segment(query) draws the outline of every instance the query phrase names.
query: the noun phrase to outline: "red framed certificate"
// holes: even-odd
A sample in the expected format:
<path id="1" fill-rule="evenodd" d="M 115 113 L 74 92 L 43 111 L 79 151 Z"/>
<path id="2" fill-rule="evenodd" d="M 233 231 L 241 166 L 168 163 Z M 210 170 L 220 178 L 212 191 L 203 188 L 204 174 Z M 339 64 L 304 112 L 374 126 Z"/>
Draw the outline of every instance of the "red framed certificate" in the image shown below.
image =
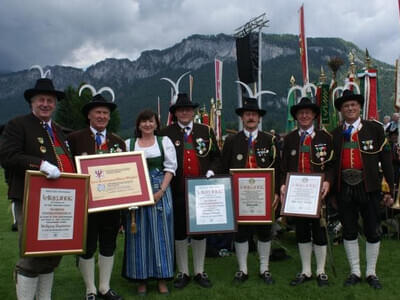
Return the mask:
<path id="1" fill-rule="evenodd" d="M 274 220 L 274 214 L 272 210 L 272 205 L 274 198 L 274 189 L 275 183 L 274 174 L 275 170 L 272 168 L 258 168 L 256 169 L 229 169 L 232 177 L 236 219 L 239 224 L 255 224 L 272 223 Z"/>
<path id="2" fill-rule="evenodd" d="M 124 152 L 92 155 L 76 156 L 75 159 L 78 173 L 90 174 L 90 188 L 88 206 L 88 212 L 91 213 L 100 211 L 120 209 L 136 206 L 141 206 L 154 204 L 153 194 L 152 190 L 146 161 L 143 151 L 134 151 L 130 152 Z"/>
<path id="3" fill-rule="evenodd" d="M 61 173 L 61 178 L 54 180 L 47 179 L 45 175 L 38 171 L 27 171 L 25 177 L 24 203 L 23 208 L 24 215 L 23 222 L 22 244 L 21 251 L 23 256 L 40 256 L 74 254 L 82 254 L 86 249 L 86 236 L 88 193 L 89 187 L 89 176 L 69 173 Z"/>

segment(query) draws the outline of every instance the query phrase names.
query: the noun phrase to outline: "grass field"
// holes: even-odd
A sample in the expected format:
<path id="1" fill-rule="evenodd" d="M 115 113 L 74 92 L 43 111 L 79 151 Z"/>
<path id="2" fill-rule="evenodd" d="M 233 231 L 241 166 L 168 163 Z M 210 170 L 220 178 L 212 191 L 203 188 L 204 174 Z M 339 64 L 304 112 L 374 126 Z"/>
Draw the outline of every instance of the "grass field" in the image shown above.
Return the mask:
<path id="1" fill-rule="evenodd" d="M 235 257 L 206 258 L 206 270 L 215 285 L 210 289 L 203 289 L 192 283 L 183 290 L 175 290 L 170 283 L 170 294 L 166 296 L 158 295 L 155 282 L 150 283 L 146 299 L 205 299 L 209 300 L 218 299 L 348 299 L 400 299 L 399 289 L 397 284 L 400 276 L 400 242 L 396 240 L 383 240 L 377 270 L 384 288 L 378 291 L 371 289 L 365 282 L 355 287 L 343 288 L 343 282 L 348 273 L 348 268 L 342 245 L 334 246 L 334 257 L 338 275 L 335 279 L 330 268 L 326 268 L 331 282 L 329 287 L 319 288 L 314 280 L 298 287 L 289 287 L 289 282 L 300 269 L 300 261 L 293 233 L 285 233 L 279 242 L 288 249 L 292 258 L 284 261 L 270 263 L 270 269 L 276 282 L 273 286 L 265 286 L 258 277 L 258 264 L 256 255 L 252 252 L 249 256 L 249 280 L 241 286 L 233 286 L 232 281 L 237 266 Z M 0 174 L 0 296 L 1 300 L 15 299 L 15 286 L 12 275 L 14 266 L 18 256 L 17 233 L 11 231 L 11 216 L 9 202 L 6 198 L 6 189 L 1 171 Z M 75 265 L 75 257 L 70 255 L 63 258 L 60 266 L 56 271 L 53 292 L 53 299 L 59 300 L 84 299 L 84 285 L 79 272 Z M 118 246 L 111 286 L 123 296 L 125 300 L 137 299 L 135 285 L 121 277 L 121 263 L 123 255 L 123 238 L 121 234 L 118 239 Z M 364 242 L 360 242 L 362 262 L 365 256 Z M 363 263 L 362 270 L 366 269 Z"/>

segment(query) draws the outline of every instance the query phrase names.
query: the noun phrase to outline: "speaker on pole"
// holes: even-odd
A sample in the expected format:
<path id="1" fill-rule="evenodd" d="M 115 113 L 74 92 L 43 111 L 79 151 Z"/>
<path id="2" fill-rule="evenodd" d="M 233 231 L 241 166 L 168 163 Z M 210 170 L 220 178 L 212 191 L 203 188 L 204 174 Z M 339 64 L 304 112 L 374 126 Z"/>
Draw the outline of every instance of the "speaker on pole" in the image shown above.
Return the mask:
<path id="1" fill-rule="evenodd" d="M 259 54 L 258 51 L 259 47 L 258 42 L 259 44 L 258 34 L 254 33 L 250 33 L 243 37 L 236 38 L 236 45 L 237 61 L 239 80 L 245 83 L 252 83 L 258 81 L 258 58 Z"/>

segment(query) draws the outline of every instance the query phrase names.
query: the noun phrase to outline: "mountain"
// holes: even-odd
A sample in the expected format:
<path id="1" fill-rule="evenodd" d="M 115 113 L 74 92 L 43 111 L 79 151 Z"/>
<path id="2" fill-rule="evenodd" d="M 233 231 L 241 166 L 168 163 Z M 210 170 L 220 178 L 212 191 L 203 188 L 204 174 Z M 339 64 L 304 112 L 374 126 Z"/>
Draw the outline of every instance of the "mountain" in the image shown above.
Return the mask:
<path id="1" fill-rule="evenodd" d="M 175 81 L 183 72 L 190 71 L 194 79 L 193 100 L 209 108 L 210 98 L 214 96 L 214 57 L 223 60 L 223 117 L 228 128 L 236 128 L 237 120 L 234 110 L 237 106 L 237 74 L 235 38 L 224 34 L 217 35 L 192 35 L 168 49 L 144 51 L 137 60 L 108 58 L 95 64 L 85 70 L 66 66 L 52 66 L 43 68 L 50 70 L 56 88 L 63 89 L 72 86 L 77 89 L 82 82 L 90 83 L 98 89 L 103 86 L 109 86 L 114 89 L 121 119 L 121 134 L 126 135 L 131 134 L 137 113 L 145 107 L 157 109 L 157 97 L 161 97 L 162 118 L 165 122 L 168 106 L 168 100 L 170 96 L 170 84 L 159 79 L 165 76 Z M 264 129 L 274 128 L 280 131 L 284 129 L 286 118 L 286 97 L 291 75 L 295 76 L 299 85 L 302 81 L 298 47 L 298 37 L 294 35 L 263 34 L 262 53 L 262 67 L 263 73 L 262 89 L 274 91 L 278 96 L 263 95 L 263 106 L 268 111 L 264 121 Z M 327 74 L 331 77 L 327 62 L 332 57 L 341 57 L 345 63 L 338 74 L 339 82 L 342 82 L 348 68 L 347 54 L 352 50 L 355 55 L 358 69 L 363 66 L 364 53 L 353 43 L 337 38 L 308 38 L 308 52 L 310 80 L 314 82 L 318 81 L 321 65 Z M 39 75 L 37 70 L 24 70 L 19 72 L 0 74 L 0 104 L 3 109 L 0 112 L 0 124 L 15 116 L 29 111 L 29 107 L 23 99 L 24 90 L 33 86 Z M 380 93 L 383 105 L 383 113 L 391 112 L 394 95 L 394 67 L 374 59 L 372 64 L 378 68 Z M 189 89 L 188 78 L 184 77 L 180 85 L 180 90 L 186 93 Z"/>

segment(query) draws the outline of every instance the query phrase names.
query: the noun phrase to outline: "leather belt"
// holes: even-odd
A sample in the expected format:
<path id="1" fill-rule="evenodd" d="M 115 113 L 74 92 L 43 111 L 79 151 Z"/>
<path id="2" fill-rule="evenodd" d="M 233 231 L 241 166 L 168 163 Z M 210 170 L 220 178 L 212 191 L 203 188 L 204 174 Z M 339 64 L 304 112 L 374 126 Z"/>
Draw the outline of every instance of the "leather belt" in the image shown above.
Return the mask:
<path id="1" fill-rule="evenodd" d="M 356 169 L 345 169 L 341 171 L 342 179 L 342 180 L 349 185 L 354 186 L 362 182 L 363 178 L 362 170 Z"/>

